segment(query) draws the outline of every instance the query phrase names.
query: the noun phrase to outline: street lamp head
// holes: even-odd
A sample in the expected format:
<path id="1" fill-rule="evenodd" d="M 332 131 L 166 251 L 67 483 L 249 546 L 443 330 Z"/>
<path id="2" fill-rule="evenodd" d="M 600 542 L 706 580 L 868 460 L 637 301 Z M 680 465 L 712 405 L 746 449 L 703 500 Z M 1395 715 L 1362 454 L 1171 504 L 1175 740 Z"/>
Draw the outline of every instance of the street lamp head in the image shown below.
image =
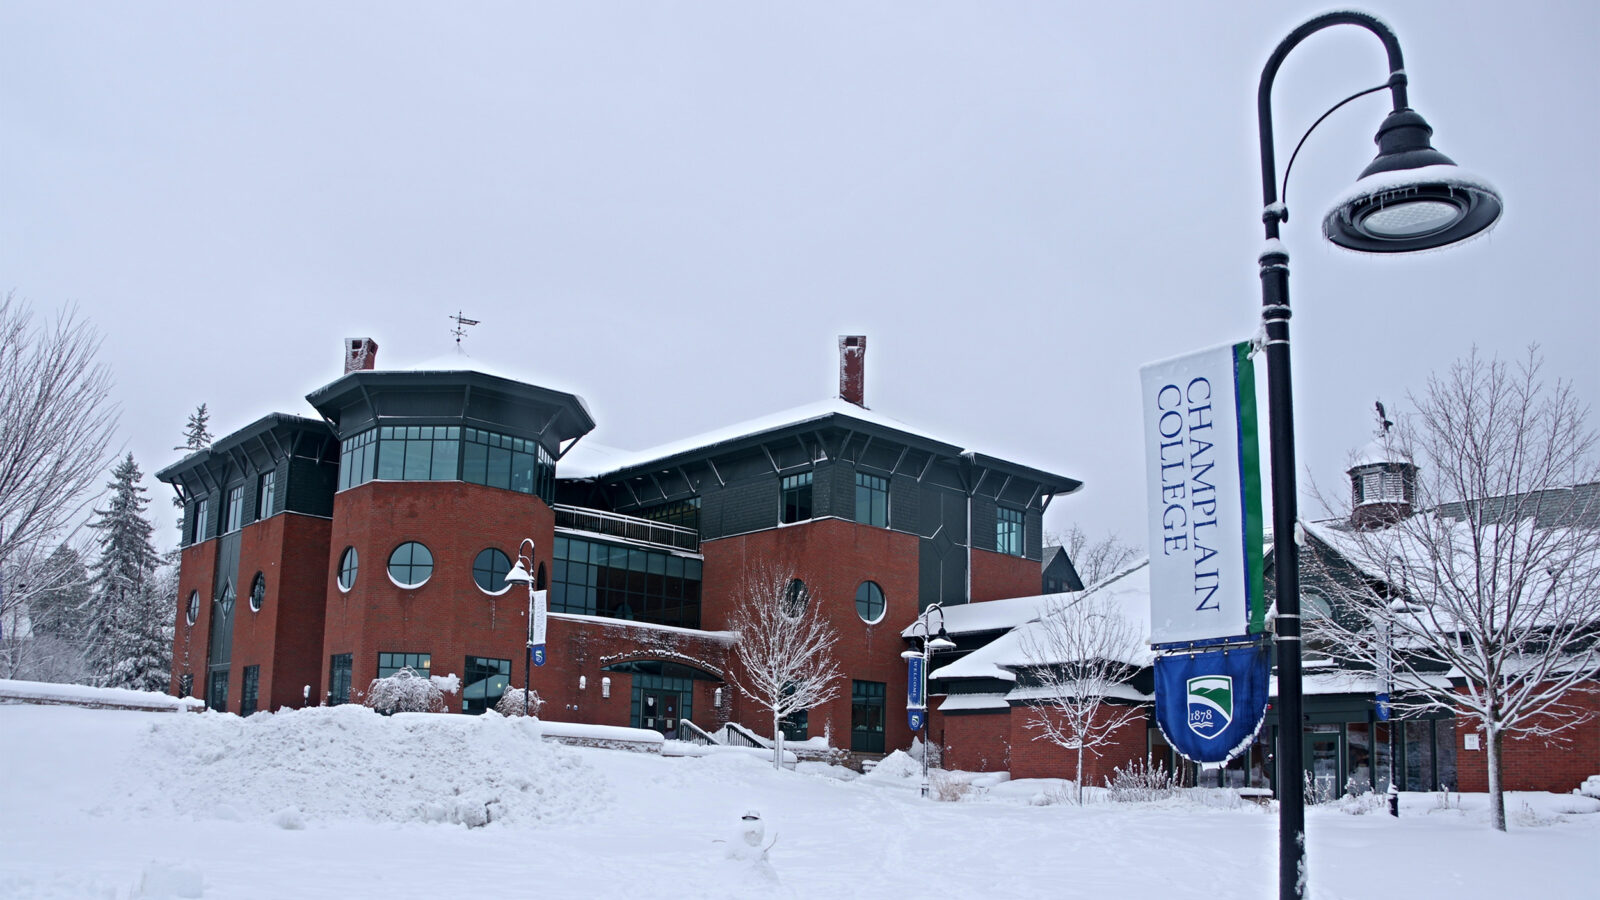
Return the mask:
<path id="1" fill-rule="evenodd" d="M 1347 249 L 1372 253 L 1414 252 L 1442 247 L 1476 236 L 1494 225 L 1502 213 L 1501 195 L 1487 180 L 1459 168 L 1452 160 L 1431 146 L 1432 128 L 1412 109 L 1401 109 L 1388 114 L 1375 137 L 1380 152 L 1354 185 L 1340 197 L 1323 221 L 1324 235 L 1332 242 Z"/>
<path id="2" fill-rule="evenodd" d="M 942 626 L 937 635 L 927 643 L 927 649 L 931 652 L 937 651 L 939 652 L 957 649 L 957 645 L 950 639 L 946 630 Z"/>
<path id="3" fill-rule="evenodd" d="M 519 558 L 503 578 L 507 584 L 527 584 L 531 586 L 535 580 L 529 572 L 522 559 Z"/>

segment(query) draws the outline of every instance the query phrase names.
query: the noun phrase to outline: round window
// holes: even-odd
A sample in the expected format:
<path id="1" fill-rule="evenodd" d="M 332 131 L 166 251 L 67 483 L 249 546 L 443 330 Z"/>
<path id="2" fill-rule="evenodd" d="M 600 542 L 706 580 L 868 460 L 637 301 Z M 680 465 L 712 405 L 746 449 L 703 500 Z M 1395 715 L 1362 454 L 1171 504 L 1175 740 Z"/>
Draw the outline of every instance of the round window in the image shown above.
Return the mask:
<path id="1" fill-rule="evenodd" d="M 478 553 L 473 566 L 473 579 L 480 589 L 488 593 L 497 594 L 505 592 L 508 588 L 505 578 L 510 569 L 510 562 L 508 556 L 498 549 L 488 548 Z"/>
<path id="2" fill-rule="evenodd" d="M 858 614 L 863 621 L 869 624 L 874 624 L 882 620 L 885 612 L 885 598 L 880 586 L 871 581 L 865 581 L 859 585 L 856 594 L 856 606 Z"/>
<path id="3" fill-rule="evenodd" d="M 784 614 L 790 618 L 797 618 L 804 613 L 809 600 L 808 590 L 802 579 L 794 579 L 789 582 L 785 595 Z"/>
<path id="4" fill-rule="evenodd" d="M 200 606 L 200 599 L 197 591 L 191 591 L 186 610 L 186 624 L 193 626 L 197 620 Z"/>
<path id="5" fill-rule="evenodd" d="M 343 591 L 349 591 L 355 584 L 358 572 L 358 555 L 355 547 L 347 547 L 343 552 L 340 558 L 338 572 L 338 586 Z"/>
<path id="6" fill-rule="evenodd" d="M 388 564 L 388 572 L 391 579 L 398 585 L 405 588 L 419 587 L 431 577 L 433 566 L 433 560 L 430 550 L 418 542 L 407 542 L 398 546 L 391 554 Z"/>
<path id="7" fill-rule="evenodd" d="M 263 572 L 258 572 L 255 576 L 250 591 L 249 600 L 252 611 L 259 612 L 263 607 L 266 591 L 266 586 Z"/>

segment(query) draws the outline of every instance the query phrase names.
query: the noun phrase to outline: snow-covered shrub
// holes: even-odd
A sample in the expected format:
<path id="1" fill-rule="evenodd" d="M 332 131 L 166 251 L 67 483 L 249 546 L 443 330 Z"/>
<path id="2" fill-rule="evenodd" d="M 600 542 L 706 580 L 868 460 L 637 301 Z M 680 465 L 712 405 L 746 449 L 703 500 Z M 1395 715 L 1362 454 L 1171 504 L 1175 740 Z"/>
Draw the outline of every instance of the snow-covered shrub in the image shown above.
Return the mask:
<path id="1" fill-rule="evenodd" d="M 974 792 L 970 780 L 941 771 L 930 771 L 929 782 L 930 795 L 936 800 L 944 802 L 957 802 L 968 798 Z"/>
<path id="2" fill-rule="evenodd" d="M 1337 807 L 1341 812 L 1352 815 L 1361 815 L 1387 813 L 1388 807 L 1388 798 L 1386 794 L 1382 794 L 1369 790 L 1362 792 L 1348 791 L 1337 802 Z"/>
<path id="3" fill-rule="evenodd" d="M 408 666 L 387 677 L 375 679 L 370 683 L 364 704 L 379 713 L 388 714 L 399 712 L 442 712 L 445 708 L 443 692 L 428 678 L 421 676 Z"/>
<path id="4" fill-rule="evenodd" d="M 1556 824 L 1562 821 L 1562 816 L 1553 814 L 1548 814 L 1536 809 L 1526 801 L 1522 801 L 1519 809 L 1511 814 L 1512 821 L 1516 824 L 1523 827 L 1544 827 Z"/>
<path id="5" fill-rule="evenodd" d="M 928 755 L 927 765 L 931 768 L 938 768 L 942 766 L 942 746 L 938 744 L 924 744 L 920 737 L 914 736 L 912 743 L 908 751 L 909 755 L 920 762 L 925 751 Z"/>
<path id="6" fill-rule="evenodd" d="M 1145 802 L 1167 799 L 1174 796 L 1177 785 L 1174 774 L 1161 763 L 1154 762 L 1151 756 L 1142 761 L 1136 759 L 1124 767 L 1114 768 L 1112 776 L 1106 779 L 1107 798 L 1115 802 Z"/>
<path id="7" fill-rule="evenodd" d="M 524 689 L 508 688 L 497 703 L 494 709 L 499 713 L 506 716 L 524 716 L 525 707 L 528 715 L 537 716 L 544 702 L 539 696 L 537 691 L 528 692 L 526 706 L 524 702 Z"/>

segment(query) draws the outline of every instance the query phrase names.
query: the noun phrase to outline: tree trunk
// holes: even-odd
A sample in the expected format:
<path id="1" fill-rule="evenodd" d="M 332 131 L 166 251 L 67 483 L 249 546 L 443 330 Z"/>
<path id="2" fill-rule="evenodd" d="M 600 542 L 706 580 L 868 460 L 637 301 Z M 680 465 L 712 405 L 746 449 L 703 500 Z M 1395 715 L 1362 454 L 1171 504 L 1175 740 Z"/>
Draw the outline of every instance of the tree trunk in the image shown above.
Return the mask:
<path id="1" fill-rule="evenodd" d="M 1084 748 L 1080 738 L 1077 755 L 1076 770 L 1076 781 L 1077 805 L 1083 806 L 1083 758 Z"/>
<path id="2" fill-rule="evenodd" d="M 1497 727 L 1491 724 L 1486 730 L 1487 769 L 1490 819 L 1492 828 L 1503 832 L 1507 830 L 1504 802 L 1501 767 L 1502 733 Z"/>
<path id="3" fill-rule="evenodd" d="M 780 726 L 780 717 L 776 707 L 773 711 L 774 757 L 774 770 L 781 770 L 781 766 L 783 750 L 783 733 Z"/>

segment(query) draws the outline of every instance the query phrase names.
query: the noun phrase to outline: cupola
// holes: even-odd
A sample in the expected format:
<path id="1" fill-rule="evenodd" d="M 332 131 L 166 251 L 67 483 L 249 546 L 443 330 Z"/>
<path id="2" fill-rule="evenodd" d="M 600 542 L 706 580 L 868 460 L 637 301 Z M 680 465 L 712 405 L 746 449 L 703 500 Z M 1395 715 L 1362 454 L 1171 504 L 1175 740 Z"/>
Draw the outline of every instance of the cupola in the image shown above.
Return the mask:
<path id="1" fill-rule="evenodd" d="M 1352 466 L 1346 471 L 1351 480 L 1352 510 L 1350 524 L 1357 529 L 1371 529 L 1385 527 L 1410 516 L 1414 511 L 1417 467 L 1396 444 L 1390 430 L 1394 424 L 1386 418 L 1383 404 L 1375 403 L 1379 424 L 1375 439 L 1356 452 Z"/>

